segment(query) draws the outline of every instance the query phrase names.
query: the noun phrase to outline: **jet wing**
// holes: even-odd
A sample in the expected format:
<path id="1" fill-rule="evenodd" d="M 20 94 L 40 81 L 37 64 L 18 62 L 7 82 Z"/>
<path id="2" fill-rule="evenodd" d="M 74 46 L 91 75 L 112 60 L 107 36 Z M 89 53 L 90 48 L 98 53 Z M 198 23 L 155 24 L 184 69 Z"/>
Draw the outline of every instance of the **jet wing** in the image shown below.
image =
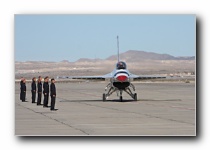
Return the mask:
<path id="1" fill-rule="evenodd" d="M 112 73 L 110 73 L 105 75 L 99 76 L 58 76 L 57 79 L 79 79 L 94 80 L 103 80 L 107 79 L 112 78 Z"/>
<path id="2" fill-rule="evenodd" d="M 147 79 L 157 79 L 166 78 L 166 76 L 154 75 L 138 75 L 130 74 L 130 78 L 135 79 L 133 80 Z"/>
<path id="3" fill-rule="evenodd" d="M 112 72 L 110 73 L 105 75 L 99 76 L 58 76 L 57 79 L 78 79 L 93 80 L 103 80 L 113 78 L 113 74 L 115 73 Z M 129 76 L 130 78 L 135 80 L 148 79 L 157 79 L 166 78 L 166 76 L 152 75 L 139 75 L 129 74 Z"/>

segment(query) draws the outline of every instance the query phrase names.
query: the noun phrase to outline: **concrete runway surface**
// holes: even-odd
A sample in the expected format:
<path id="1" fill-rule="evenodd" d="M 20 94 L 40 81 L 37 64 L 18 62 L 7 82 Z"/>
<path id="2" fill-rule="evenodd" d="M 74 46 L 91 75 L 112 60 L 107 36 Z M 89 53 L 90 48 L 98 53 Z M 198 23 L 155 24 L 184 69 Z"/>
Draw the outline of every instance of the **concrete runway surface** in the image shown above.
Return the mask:
<path id="1" fill-rule="evenodd" d="M 23 102 L 19 100 L 19 83 L 15 83 L 15 135 L 21 136 L 22 135 L 57 135 L 69 136 L 106 135 L 153 136 L 196 136 L 196 110 L 195 87 L 195 83 L 134 83 L 138 97 L 138 101 L 134 101 L 125 93 L 123 93 L 123 102 L 119 101 L 115 92 L 106 102 L 102 102 L 102 94 L 107 83 L 105 82 L 90 82 L 70 83 L 56 83 L 57 95 L 55 107 L 58 111 L 50 111 L 50 108 L 44 108 L 31 103 L 30 83 L 27 83 L 27 102 Z M 49 99 L 49 106 L 50 104 L 50 97 Z"/>

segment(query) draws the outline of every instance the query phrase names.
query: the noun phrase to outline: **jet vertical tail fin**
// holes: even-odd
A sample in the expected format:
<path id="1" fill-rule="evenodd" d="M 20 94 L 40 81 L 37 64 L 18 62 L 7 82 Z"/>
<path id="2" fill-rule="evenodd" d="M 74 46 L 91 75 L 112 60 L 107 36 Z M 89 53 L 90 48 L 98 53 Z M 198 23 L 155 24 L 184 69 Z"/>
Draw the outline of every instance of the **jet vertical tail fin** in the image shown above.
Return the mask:
<path id="1" fill-rule="evenodd" d="M 119 48 L 119 37 L 117 35 L 117 43 L 118 53 L 117 55 L 118 59 L 118 63 L 120 61 Z"/>

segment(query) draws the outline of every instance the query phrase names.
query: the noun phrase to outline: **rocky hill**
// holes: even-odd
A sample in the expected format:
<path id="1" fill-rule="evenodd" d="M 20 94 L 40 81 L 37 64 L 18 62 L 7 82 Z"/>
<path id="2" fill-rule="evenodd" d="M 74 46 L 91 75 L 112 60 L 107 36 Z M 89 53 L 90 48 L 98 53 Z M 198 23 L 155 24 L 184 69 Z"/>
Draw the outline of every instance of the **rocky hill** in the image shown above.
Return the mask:
<path id="1" fill-rule="evenodd" d="M 59 62 L 32 61 L 20 62 L 15 61 L 15 78 L 18 79 L 21 77 L 24 77 L 30 80 L 32 77 L 45 76 L 55 77 L 60 76 L 81 76 L 86 75 L 84 76 L 102 75 L 106 74 L 112 71 L 115 67 L 117 60 L 117 55 L 113 55 L 105 59 L 96 59 L 82 58 L 74 62 L 69 62 L 68 60 L 64 60 Z M 192 72 L 195 72 L 195 67 L 196 61 L 194 56 L 190 57 L 176 57 L 166 54 L 160 54 L 149 52 L 129 50 L 129 51 L 120 54 L 120 60 L 126 61 L 129 71 L 136 75 L 140 74 L 144 75 L 149 74 L 168 74 Z"/>
<path id="2" fill-rule="evenodd" d="M 120 59 L 125 61 L 128 62 L 137 62 L 143 60 L 195 60 L 195 57 L 194 56 L 190 57 L 175 57 L 171 55 L 167 54 L 160 54 L 152 52 L 139 51 L 135 50 L 130 50 L 120 54 Z M 109 57 L 108 56 L 107 60 L 117 60 L 117 55 L 113 55 Z"/>

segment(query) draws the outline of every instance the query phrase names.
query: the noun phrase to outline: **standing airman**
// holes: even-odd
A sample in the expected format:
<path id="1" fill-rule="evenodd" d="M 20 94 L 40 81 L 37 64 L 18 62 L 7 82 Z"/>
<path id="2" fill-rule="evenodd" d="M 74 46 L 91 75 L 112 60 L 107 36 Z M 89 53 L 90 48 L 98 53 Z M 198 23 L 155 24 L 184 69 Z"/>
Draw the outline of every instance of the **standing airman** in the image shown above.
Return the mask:
<path id="1" fill-rule="evenodd" d="M 26 83 L 25 85 L 26 81 L 25 78 L 23 78 L 21 86 L 21 98 L 22 102 L 25 102 L 26 96 Z"/>
<path id="2" fill-rule="evenodd" d="M 50 90 L 51 102 L 51 109 L 49 110 L 53 111 L 58 110 L 53 107 L 55 107 L 56 93 L 55 80 L 53 77 L 51 80 Z"/>
<path id="3" fill-rule="evenodd" d="M 39 76 L 37 82 L 37 91 L 38 95 L 37 100 L 37 105 L 41 105 L 42 91 L 42 84 L 41 80 L 42 82 L 42 78 L 43 77 Z"/>
<path id="4" fill-rule="evenodd" d="M 31 87 L 32 99 L 32 103 L 35 103 L 36 93 L 36 78 L 34 76 L 32 79 Z"/>
<path id="5" fill-rule="evenodd" d="M 48 76 L 44 78 L 43 89 L 44 98 L 44 102 L 43 107 L 48 107 L 49 91 L 49 82 L 48 84 L 49 79 Z"/>

